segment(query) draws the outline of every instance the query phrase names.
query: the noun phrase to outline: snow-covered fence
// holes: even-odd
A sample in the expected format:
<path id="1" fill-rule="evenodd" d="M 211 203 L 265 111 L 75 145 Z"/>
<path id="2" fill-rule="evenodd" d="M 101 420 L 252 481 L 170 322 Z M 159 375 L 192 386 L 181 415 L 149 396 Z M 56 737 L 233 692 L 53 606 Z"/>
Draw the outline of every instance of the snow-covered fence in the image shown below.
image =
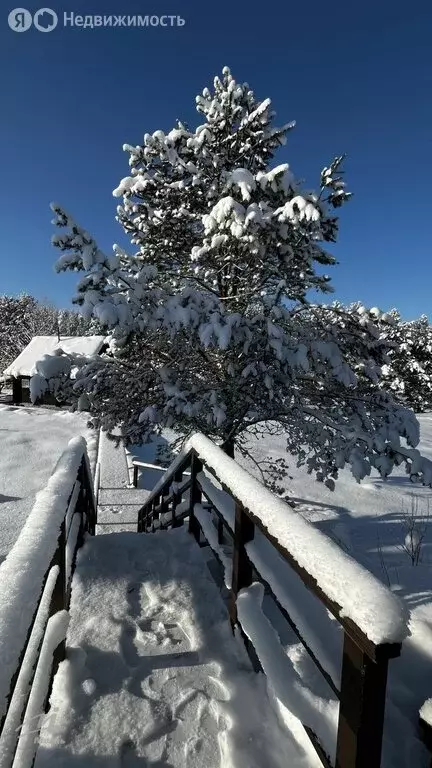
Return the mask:
<path id="1" fill-rule="evenodd" d="M 72 439 L 59 460 L 46 486 L 37 496 L 34 506 L 16 543 L 0 567 L 0 767 L 7 768 L 13 764 L 15 753 L 33 754 L 36 746 L 37 723 L 32 722 L 28 710 L 41 705 L 40 716 L 46 706 L 52 677 L 60 661 L 64 658 L 66 621 L 62 617 L 61 626 L 65 632 L 53 631 L 55 617 L 64 616 L 69 604 L 71 585 L 77 551 L 81 545 L 85 533 L 95 534 L 96 508 L 85 440 L 81 437 Z M 27 766 L 27 762 L 17 761 L 21 767 Z"/>
<path id="2" fill-rule="evenodd" d="M 331 540 L 274 495 L 205 436 L 196 433 L 189 441 L 156 486 L 138 515 L 138 533 L 180 524 L 186 516 L 189 520 L 189 529 L 199 543 L 202 533 L 225 569 L 225 579 L 231 590 L 230 616 L 233 628 L 238 624 L 255 650 L 264 671 L 269 664 L 267 640 L 263 639 L 265 632 L 255 631 L 256 599 L 261 594 L 252 583 L 257 577 L 265 585 L 292 626 L 296 624 L 289 615 L 290 601 L 286 599 L 286 585 L 278 577 L 277 560 L 299 577 L 302 583 L 338 621 L 343 631 L 343 646 L 340 682 L 335 682 L 298 632 L 305 647 L 339 699 L 338 725 L 333 744 L 324 743 L 317 735 L 316 723 L 302 722 L 325 765 L 340 768 L 379 768 L 381 760 L 388 664 L 389 660 L 400 655 L 402 642 L 408 634 L 408 611 L 401 600 Z M 229 562 L 222 547 L 225 531 L 233 541 L 233 557 Z M 218 517 L 217 530 L 212 523 L 209 509 Z M 185 482 L 182 477 L 190 466 L 191 474 Z M 263 556 L 265 542 L 267 557 Z"/>

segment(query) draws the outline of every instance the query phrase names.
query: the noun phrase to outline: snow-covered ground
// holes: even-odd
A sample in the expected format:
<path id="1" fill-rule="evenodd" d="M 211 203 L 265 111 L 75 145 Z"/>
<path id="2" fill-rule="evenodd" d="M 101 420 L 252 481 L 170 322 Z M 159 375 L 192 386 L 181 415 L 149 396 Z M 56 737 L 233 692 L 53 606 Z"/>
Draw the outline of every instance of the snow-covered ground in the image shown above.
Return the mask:
<path id="1" fill-rule="evenodd" d="M 147 536 L 134 533 L 107 534 L 88 541 L 79 557 L 72 598 L 67 661 L 63 662 L 55 679 L 51 709 L 43 724 L 35 768 L 71 768 L 81 764 L 86 768 L 156 766 L 223 768 L 317 768 L 320 764 L 302 728 L 290 717 L 290 731 L 283 726 L 276 701 L 269 696 L 263 676 L 254 674 L 240 638 L 232 636 L 223 600 L 207 569 L 203 554 L 185 528 Z"/>
<path id="2" fill-rule="evenodd" d="M 90 460 L 93 465 L 96 459 L 96 433 L 88 430 L 86 426 L 86 419 L 81 415 L 53 409 L 16 407 L 0 405 L 0 562 L 4 559 L 16 540 L 34 504 L 36 495 L 46 484 L 56 463 L 72 437 L 83 435 L 87 440 Z"/>

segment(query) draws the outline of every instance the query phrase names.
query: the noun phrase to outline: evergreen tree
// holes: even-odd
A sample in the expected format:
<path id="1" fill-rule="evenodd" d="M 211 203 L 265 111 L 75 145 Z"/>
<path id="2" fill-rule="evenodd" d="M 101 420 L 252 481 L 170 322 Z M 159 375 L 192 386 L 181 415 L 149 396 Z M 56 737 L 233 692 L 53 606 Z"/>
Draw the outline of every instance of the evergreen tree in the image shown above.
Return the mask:
<path id="1" fill-rule="evenodd" d="M 57 318 L 57 310 L 39 303 L 34 297 L 24 293 L 18 296 L 12 296 L 4 295 L 0 296 L 0 374 L 20 353 L 27 345 L 35 335 L 49 335 L 56 332 Z"/>
<path id="2" fill-rule="evenodd" d="M 293 124 L 274 128 L 270 99 L 259 102 L 247 84 L 238 84 L 226 67 L 221 78 L 215 77 L 213 92 L 206 88 L 196 102 L 203 121 L 194 131 L 179 121 L 171 131 L 146 134 L 142 146 L 124 145 L 130 156 L 130 173 L 113 193 L 124 200 L 118 208 L 118 220 L 137 250 L 131 256 L 115 245 L 113 255 L 103 254 L 92 237 L 59 206 L 54 204 L 55 223 L 64 230 L 53 242 L 63 253 L 57 263 L 57 270 L 84 271 L 75 299 L 86 317 L 94 317 L 112 332 L 112 355 L 98 361 L 80 362 L 74 383 L 65 374 L 55 376 L 56 384 L 84 399 L 99 424 L 109 431 L 121 424 L 125 442 L 145 441 L 153 431 L 170 425 L 183 435 L 199 429 L 222 443 L 226 450 L 244 449 L 244 434 L 276 424 L 285 434 L 288 449 L 331 486 L 339 468 L 348 463 L 359 480 L 375 466 L 386 476 L 399 461 L 406 460 L 408 470 L 431 482 L 430 465 L 411 448 L 402 447 L 401 436 L 413 447 L 419 442 L 418 425 L 413 413 L 399 405 L 379 385 L 380 366 L 386 359 L 386 336 L 354 309 L 345 312 L 340 305 L 324 306 L 308 304 L 308 291 L 331 293 L 329 278 L 320 270 L 335 263 L 325 244 L 335 242 L 338 230 L 337 210 L 350 196 L 342 179 L 342 155 L 321 171 L 318 193 L 304 191 L 287 164 L 271 165 L 276 151 L 284 144 Z M 49 372 L 40 367 L 41 386 Z M 70 360 L 64 371 L 77 366 L 77 360 Z"/>
<path id="3" fill-rule="evenodd" d="M 99 323 L 93 319 L 85 318 L 80 312 L 68 310 L 60 310 L 58 314 L 58 327 L 61 336 L 78 336 L 99 335 L 103 335 L 104 332 Z"/>
<path id="4" fill-rule="evenodd" d="M 392 310 L 392 315 L 394 322 L 389 338 L 393 345 L 389 353 L 389 360 L 387 365 L 383 366 L 383 386 L 387 387 L 394 395 L 397 400 L 418 412 L 424 412 L 432 409 L 432 329 L 427 316 L 423 315 L 413 321 L 403 321 L 397 310 Z"/>

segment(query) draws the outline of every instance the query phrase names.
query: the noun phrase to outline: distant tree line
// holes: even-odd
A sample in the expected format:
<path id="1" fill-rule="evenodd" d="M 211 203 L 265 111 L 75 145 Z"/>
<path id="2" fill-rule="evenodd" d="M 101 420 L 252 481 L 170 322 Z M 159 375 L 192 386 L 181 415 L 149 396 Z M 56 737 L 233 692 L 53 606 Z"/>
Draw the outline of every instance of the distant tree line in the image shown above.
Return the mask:
<path id="1" fill-rule="evenodd" d="M 432 410 L 432 326 L 425 314 L 413 320 L 404 320 L 396 308 L 384 314 L 375 308 L 367 311 L 358 304 L 354 305 L 363 312 L 370 320 L 376 324 L 381 334 L 385 336 L 390 346 L 387 355 L 388 361 L 381 368 L 381 386 L 391 392 L 396 400 L 419 413 Z"/>

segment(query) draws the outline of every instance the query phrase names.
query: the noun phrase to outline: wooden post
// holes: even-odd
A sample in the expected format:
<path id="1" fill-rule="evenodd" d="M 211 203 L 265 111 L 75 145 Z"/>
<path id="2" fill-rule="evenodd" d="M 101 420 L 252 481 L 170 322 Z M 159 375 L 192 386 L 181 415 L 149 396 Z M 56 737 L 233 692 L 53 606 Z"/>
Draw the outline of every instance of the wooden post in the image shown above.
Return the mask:
<path id="1" fill-rule="evenodd" d="M 83 456 L 78 472 L 78 479 L 80 483 L 80 490 L 77 502 L 77 505 L 80 513 L 84 520 L 84 529 L 87 530 L 90 535 L 95 535 L 97 519 L 97 512 L 95 508 L 94 497 L 88 470 L 85 461 L 85 457 Z"/>
<path id="2" fill-rule="evenodd" d="M 232 579 L 230 609 L 230 616 L 232 628 L 237 622 L 237 614 L 236 603 L 238 592 L 242 589 L 251 585 L 252 581 L 252 566 L 247 556 L 245 545 L 254 538 L 254 523 L 247 515 L 242 505 L 236 501 L 235 510 L 235 522 Z"/>
<path id="3" fill-rule="evenodd" d="M 340 697 L 340 703 L 336 758 L 336 768 L 380 768 L 384 719 L 388 662 L 388 657 L 383 653 L 381 658 L 375 662 L 359 647 L 345 630 L 344 639 Z"/>
<path id="4" fill-rule="evenodd" d="M 134 488 L 137 488 L 138 486 L 138 474 L 139 468 L 137 465 L 133 465 L 133 484 Z"/>
<path id="5" fill-rule="evenodd" d="M 223 545 L 224 541 L 224 529 L 222 517 L 218 516 L 217 527 L 218 543 L 219 545 Z"/>
<path id="6" fill-rule="evenodd" d="M 58 612 L 68 608 L 67 601 L 66 555 L 66 526 L 65 519 L 63 519 L 60 530 L 57 548 L 52 563 L 53 566 L 57 565 L 59 568 L 59 572 L 51 600 L 50 615 L 51 616 Z M 65 659 L 66 643 L 64 639 L 54 652 L 53 663 L 53 677 L 57 670 L 59 663 Z"/>
<path id="7" fill-rule="evenodd" d="M 162 496 L 158 496 L 153 500 L 152 505 L 152 517 L 151 515 L 152 524 L 151 529 L 153 533 L 155 531 L 154 522 L 159 519 L 159 515 L 160 515 L 159 511 L 157 511 L 157 507 L 163 502 L 163 494 Z M 164 493 L 162 490 L 162 494 Z"/>
<path id="8" fill-rule="evenodd" d="M 147 528 L 147 517 L 150 513 L 152 506 L 151 504 L 146 504 L 138 510 L 138 514 L 137 533 L 145 533 Z"/>
<path id="9" fill-rule="evenodd" d="M 169 484 L 164 487 L 162 491 L 161 502 L 160 514 L 166 514 L 169 510 L 169 506 L 166 502 L 169 495 L 170 495 Z"/>
<path id="10" fill-rule="evenodd" d="M 13 404 L 22 404 L 22 382 L 21 378 L 12 377 L 12 400 Z"/>
<path id="11" fill-rule="evenodd" d="M 181 493 L 176 492 L 174 495 L 172 505 L 172 527 L 174 528 L 182 525 L 182 521 L 176 520 L 176 509 L 178 504 L 182 497 Z M 178 484 L 181 484 L 183 479 L 183 471 L 182 469 L 175 472 L 173 481 Z"/>
<path id="12" fill-rule="evenodd" d="M 143 532 L 147 533 L 151 528 L 153 521 L 153 512 L 155 505 L 155 501 L 156 500 L 151 501 L 146 509 L 146 513 L 143 519 Z"/>
<path id="13" fill-rule="evenodd" d="M 203 470 L 203 465 L 194 452 L 192 453 L 191 468 L 191 483 L 190 494 L 189 517 L 189 531 L 195 538 L 198 543 L 200 539 L 200 527 L 194 513 L 194 508 L 195 504 L 200 504 L 202 500 L 202 493 L 197 481 L 197 475 Z"/>
<path id="14" fill-rule="evenodd" d="M 66 603 L 66 526 L 65 519 L 62 520 L 57 547 L 52 563 L 53 566 L 59 566 L 59 575 L 53 593 L 51 604 L 51 610 L 50 615 L 53 615 L 57 612 L 67 608 Z"/>

